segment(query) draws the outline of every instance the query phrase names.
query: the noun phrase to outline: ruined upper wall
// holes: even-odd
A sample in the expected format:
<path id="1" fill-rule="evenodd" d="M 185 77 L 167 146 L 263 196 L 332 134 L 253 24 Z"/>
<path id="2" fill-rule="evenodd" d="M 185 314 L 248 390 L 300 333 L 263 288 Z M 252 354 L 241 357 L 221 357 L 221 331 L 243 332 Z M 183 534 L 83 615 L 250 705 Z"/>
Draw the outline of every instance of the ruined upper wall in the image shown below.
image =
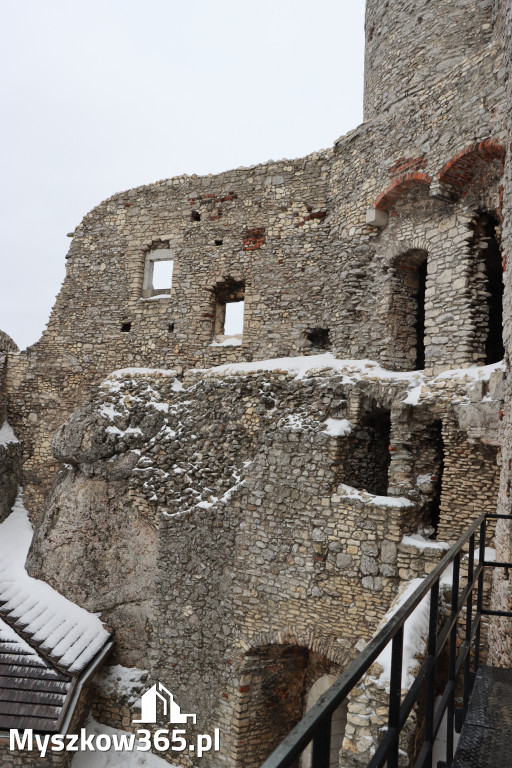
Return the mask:
<path id="1" fill-rule="evenodd" d="M 367 0 L 365 30 L 366 41 L 364 114 L 367 121 L 383 111 L 390 112 L 403 99 L 416 100 L 438 80 L 443 78 L 468 58 L 482 49 L 491 40 L 492 0 L 435 0 L 385 0 Z"/>
<path id="2" fill-rule="evenodd" d="M 414 72 L 419 54 L 441 68 L 428 68 L 423 89 L 388 113 L 380 113 L 335 144 L 335 149 L 292 161 L 284 160 L 205 177 L 178 177 L 119 193 L 92 210 L 75 231 L 68 257 L 66 277 L 42 340 L 25 352 L 9 355 L 7 383 L 11 421 L 24 446 L 28 506 L 32 509 L 44 498 L 56 466 L 50 451 L 51 434 L 88 395 L 91 387 L 114 369 L 133 366 L 185 368 L 272 357 L 309 354 L 329 348 L 339 357 L 373 358 L 398 371 L 416 367 L 411 317 L 404 323 L 404 270 L 400 271 L 401 255 L 420 250 L 428 256 L 426 332 L 426 366 L 431 370 L 485 362 L 483 335 L 487 312 L 481 254 L 472 243 L 471 220 L 480 209 L 502 216 L 502 160 L 509 133 L 505 120 L 506 69 L 497 34 L 491 44 L 492 5 L 482 1 L 473 6 L 465 0 L 454 9 L 444 1 L 432 24 L 420 23 L 426 45 L 409 49 L 407 42 L 395 76 L 389 68 L 389 93 L 400 80 L 400 66 Z M 241 344 L 214 344 L 218 308 L 217 291 L 227 282 L 245 295 L 245 317 Z M 150 296 L 145 289 L 146 260 L 155 252 L 169 254 L 175 264 L 171 292 Z M 445 52 L 437 38 L 437 26 L 454 22 L 463 9 L 462 29 L 473 25 L 463 57 L 447 66 Z M 469 182 L 454 191 L 439 182 L 444 169 L 466 152 L 474 162 Z M 394 1 L 386 7 L 386 24 L 393 18 L 417 19 L 416 5 Z M 367 226 L 366 211 L 383 207 L 389 223 L 386 228 Z M 367 67 L 376 68 L 384 43 L 375 30 L 367 55 L 376 57 Z M 367 14 L 382 14 L 385 8 L 371 2 Z M 496 30 L 505 17 L 498 7 Z M 390 32 L 387 51 L 392 52 L 393 36 Z M 439 34 L 447 44 L 450 36 L 441 30 Z"/>

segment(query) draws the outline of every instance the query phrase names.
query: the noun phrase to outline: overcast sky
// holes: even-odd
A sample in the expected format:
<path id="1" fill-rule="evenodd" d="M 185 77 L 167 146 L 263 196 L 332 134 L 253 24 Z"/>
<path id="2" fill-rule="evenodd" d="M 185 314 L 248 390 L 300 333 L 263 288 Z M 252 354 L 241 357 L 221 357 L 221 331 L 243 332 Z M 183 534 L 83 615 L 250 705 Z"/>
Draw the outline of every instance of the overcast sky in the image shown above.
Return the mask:
<path id="1" fill-rule="evenodd" d="M 328 146 L 362 121 L 364 0 L 194 0 L 0 0 L 1 131 L 2 173 L 0 226 L 3 249 L 0 312 L 0 326 L 23 348 L 40 338 L 64 275 L 65 256 L 71 241 L 66 237 L 92 207 L 118 191 L 185 173 L 207 174 L 274 159 L 298 157 Z"/>

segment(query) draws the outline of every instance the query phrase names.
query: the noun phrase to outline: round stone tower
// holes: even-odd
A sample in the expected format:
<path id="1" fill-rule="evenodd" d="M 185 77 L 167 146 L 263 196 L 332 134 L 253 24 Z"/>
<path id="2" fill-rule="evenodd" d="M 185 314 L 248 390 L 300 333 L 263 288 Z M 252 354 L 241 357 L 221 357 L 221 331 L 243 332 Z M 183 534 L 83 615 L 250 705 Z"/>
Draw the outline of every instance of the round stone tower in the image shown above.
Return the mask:
<path id="1" fill-rule="evenodd" d="M 450 80 L 450 71 L 456 72 L 463 62 L 479 52 L 490 40 L 492 28 L 492 0 L 367 0 L 366 7 L 365 36 L 366 40 L 365 69 L 364 118 L 368 120 L 399 105 L 403 99 L 417 97 L 421 100 L 422 92 L 428 83 L 430 90 L 437 80 Z"/>

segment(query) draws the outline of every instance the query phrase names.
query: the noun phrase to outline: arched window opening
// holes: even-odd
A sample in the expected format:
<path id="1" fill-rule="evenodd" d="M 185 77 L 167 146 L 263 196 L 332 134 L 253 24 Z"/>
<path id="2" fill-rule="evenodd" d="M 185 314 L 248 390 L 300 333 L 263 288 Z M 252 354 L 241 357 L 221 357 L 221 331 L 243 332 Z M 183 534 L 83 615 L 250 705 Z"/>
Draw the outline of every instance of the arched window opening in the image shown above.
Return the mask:
<path id="1" fill-rule="evenodd" d="M 390 363 L 400 369 L 413 370 L 422 370 L 425 366 L 425 300 L 427 276 L 427 252 L 419 249 L 413 249 L 402 255 L 396 260 L 394 268 L 393 292 L 390 315 L 390 326 L 392 330 L 392 346 L 390 352 Z"/>
<path id="2" fill-rule="evenodd" d="M 217 285 L 214 292 L 214 343 L 223 345 L 232 344 L 241 344 L 243 335 L 245 283 L 229 278 Z"/>

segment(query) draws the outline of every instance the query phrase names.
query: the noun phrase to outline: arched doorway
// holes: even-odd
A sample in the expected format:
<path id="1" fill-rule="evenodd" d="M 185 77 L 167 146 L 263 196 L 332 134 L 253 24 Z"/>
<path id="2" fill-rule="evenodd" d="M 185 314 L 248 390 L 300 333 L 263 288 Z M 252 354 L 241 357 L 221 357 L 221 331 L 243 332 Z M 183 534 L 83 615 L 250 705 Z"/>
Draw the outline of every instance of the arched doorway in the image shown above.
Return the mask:
<path id="1" fill-rule="evenodd" d="M 259 647 L 248 652 L 245 657 L 239 685 L 239 698 L 233 729 L 236 740 L 236 765 L 240 768 L 257 768 L 299 721 L 307 710 L 329 686 L 328 680 L 334 680 L 340 671 L 339 667 L 325 656 L 302 646 L 276 644 Z M 338 747 L 342 725 L 344 729 L 343 708 L 333 721 L 333 730 L 336 734 L 331 743 L 333 751 L 341 748 L 341 741 Z"/>

